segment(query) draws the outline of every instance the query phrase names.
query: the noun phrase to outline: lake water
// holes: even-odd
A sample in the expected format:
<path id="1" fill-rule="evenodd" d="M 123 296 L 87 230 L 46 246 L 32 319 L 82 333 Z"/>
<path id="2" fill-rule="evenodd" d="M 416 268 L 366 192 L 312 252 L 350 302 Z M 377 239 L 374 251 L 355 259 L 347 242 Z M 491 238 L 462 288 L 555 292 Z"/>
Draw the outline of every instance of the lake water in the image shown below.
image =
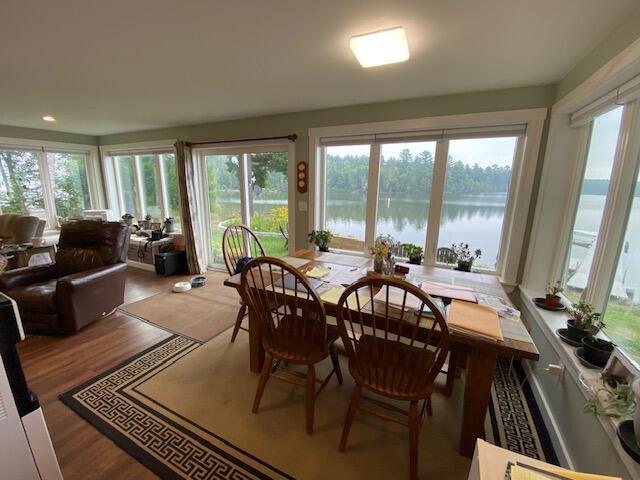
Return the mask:
<path id="1" fill-rule="evenodd" d="M 478 263 L 493 268 L 496 262 L 506 201 L 506 194 L 487 194 L 483 195 L 448 196 L 443 204 L 438 247 L 449 247 L 453 243 L 466 242 L 473 251 L 478 248 L 482 250 L 482 255 Z M 426 228 L 429 203 L 415 199 L 380 197 L 378 208 L 378 221 L 376 227 L 376 234 L 391 234 L 397 241 L 424 246 L 427 233 Z M 341 200 L 328 201 L 326 213 L 326 227 L 336 233 L 360 239 L 364 239 L 366 200 L 355 201 Z"/>
<path id="2" fill-rule="evenodd" d="M 472 249 L 480 248 L 483 253 L 477 264 L 494 268 L 498 252 L 506 201 L 506 194 L 484 194 L 486 195 L 449 196 L 444 200 L 438 246 L 449 246 L 453 243 L 467 242 Z M 425 244 L 428 203 L 413 199 L 380 197 L 376 233 L 388 233 L 403 243 L 413 243 L 421 246 Z M 635 291 L 634 301 L 640 301 L 640 197 L 635 197 L 629 223 L 629 228 L 625 239 L 628 243 L 627 251 L 622 254 L 616 276 L 616 288 L 617 292 Z M 364 239 L 366 198 L 356 200 L 336 199 L 328 201 L 326 216 L 326 227 L 338 235 Z M 583 195 L 575 224 L 575 230 L 596 235 L 605 201 L 604 195 Z M 286 205 L 286 200 L 270 194 L 268 199 L 257 198 L 254 204 L 255 212 L 265 216 L 273 208 Z M 231 197 L 219 198 L 219 203 L 232 211 L 239 211 L 239 195 L 235 194 Z M 570 265 L 574 265 L 587 254 L 588 248 L 574 247 L 571 251 Z M 581 268 L 588 272 L 587 263 Z"/>

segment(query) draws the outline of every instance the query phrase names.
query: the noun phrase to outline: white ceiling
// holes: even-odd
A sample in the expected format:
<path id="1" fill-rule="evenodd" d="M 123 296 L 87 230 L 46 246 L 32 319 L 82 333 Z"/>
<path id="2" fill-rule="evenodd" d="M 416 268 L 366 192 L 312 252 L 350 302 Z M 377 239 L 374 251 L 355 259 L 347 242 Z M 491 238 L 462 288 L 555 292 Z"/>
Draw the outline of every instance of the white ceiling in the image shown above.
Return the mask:
<path id="1" fill-rule="evenodd" d="M 0 11 L 0 124 L 49 129 L 97 135 L 244 117 L 414 97 L 552 83 L 559 80 L 614 29 L 637 4 L 635 0 L 321 0 L 60 0 L 1 0 Z M 412 55 L 408 62 L 365 70 L 360 67 L 347 46 L 351 35 L 399 25 L 405 26 Z M 57 124 L 47 124 L 40 119 L 47 112 L 59 118 Z"/>

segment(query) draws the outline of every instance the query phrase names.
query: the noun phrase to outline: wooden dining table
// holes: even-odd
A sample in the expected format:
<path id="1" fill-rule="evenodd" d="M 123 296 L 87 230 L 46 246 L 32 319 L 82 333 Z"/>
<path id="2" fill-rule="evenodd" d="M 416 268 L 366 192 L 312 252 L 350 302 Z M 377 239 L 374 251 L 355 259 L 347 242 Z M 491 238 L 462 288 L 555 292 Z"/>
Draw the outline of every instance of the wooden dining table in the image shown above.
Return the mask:
<path id="1" fill-rule="evenodd" d="M 460 454 L 469 458 L 473 455 L 476 439 L 484 437 L 484 421 L 490 399 L 493 379 L 498 357 L 539 360 L 539 352 L 530 337 L 515 339 L 505 336 L 503 340 L 497 341 L 466 333 L 465 334 L 450 330 L 450 343 L 457 353 L 467 354 L 467 367 L 464 391 L 463 408 L 458 450 Z M 408 278 L 421 279 L 448 284 L 453 286 L 472 287 L 474 291 L 499 297 L 509 304 L 508 295 L 495 275 L 472 272 L 464 272 L 443 268 L 404 264 L 409 268 Z M 287 257 L 282 258 L 304 273 L 315 266 L 329 268 L 334 273 L 341 272 L 335 278 L 355 278 L 369 274 L 373 264 L 372 258 L 368 257 L 306 250 L 300 250 Z M 249 311 L 249 348 L 250 371 L 260 374 L 264 358 L 259 322 Z M 225 280 L 224 285 L 237 289 L 241 294 L 241 274 L 236 274 Z M 335 305 L 324 302 L 327 313 L 331 315 L 335 310 Z"/>

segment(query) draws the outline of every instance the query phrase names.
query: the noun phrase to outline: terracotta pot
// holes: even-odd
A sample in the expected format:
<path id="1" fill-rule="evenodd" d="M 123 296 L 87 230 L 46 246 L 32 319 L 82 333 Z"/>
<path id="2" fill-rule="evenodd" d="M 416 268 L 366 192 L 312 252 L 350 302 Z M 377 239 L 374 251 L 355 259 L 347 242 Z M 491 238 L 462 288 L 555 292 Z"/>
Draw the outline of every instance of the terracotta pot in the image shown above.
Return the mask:
<path id="1" fill-rule="evenodd" d="M 580 329 L 574 326 L 574 320 L 567 320 L 567 336 L 572 340 L 577 342 L 581 342 L 583 338 L 589 334 L 586 330 Z"/>
<path id="2" fill-rule="evenodd" d="M 553 308 L 562 306 L 561 305 L 561 297 L 557 295 L 554 295 L 546 294 L 545 299 L 545 305 L 546 305 Z"/>
<path id="3" fill-rule="evenodd" d="M 584 356 L 587 361 L 592 364 L 600 367 L 604 367 L 608 361 L 613 351 L 614 347 L 612 343 L 603 339 L 599 339 L 591 337 L 584 337 L 581 341 L 584 347 Z"/>

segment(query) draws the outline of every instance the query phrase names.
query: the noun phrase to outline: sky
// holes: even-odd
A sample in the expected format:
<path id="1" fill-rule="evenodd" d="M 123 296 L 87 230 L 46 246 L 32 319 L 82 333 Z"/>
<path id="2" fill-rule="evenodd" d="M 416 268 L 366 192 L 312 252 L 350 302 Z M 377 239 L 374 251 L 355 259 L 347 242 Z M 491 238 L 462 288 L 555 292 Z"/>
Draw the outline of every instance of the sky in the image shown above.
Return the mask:
<path id="1" fill-rule="evenodd" d="M 621 120 L 623 107 L 618 107 L 595 118 L 588 152 L 585 178 L 590 179 L 610 179 Z"/>
<path id="2" fill-rule="evenodd" d="M 501 166 L 512 165 L 516 141 L 516 137 L 507 137 L 505 138 L 494 138 L 472 139 L 450 140 L 449 155 L 456 159 L 472 165 L 476 163 L 483 168 L 495 164 Z M 412 155 L 416 155 L 426 150 L 431 151 L 434 158 L 436 142 L 391 143 L 382 145 L 382 156 L 386 158 L 393 157 L 398 157 L 400 152 L 405 149 L 409 149 Z M 369 153 L 369 145 L 362 145 L 358 146 L 343 146 L 329 147 L 328 150 L 331 154 L 343 156 L 350 155 L 365 155 Z"/>

